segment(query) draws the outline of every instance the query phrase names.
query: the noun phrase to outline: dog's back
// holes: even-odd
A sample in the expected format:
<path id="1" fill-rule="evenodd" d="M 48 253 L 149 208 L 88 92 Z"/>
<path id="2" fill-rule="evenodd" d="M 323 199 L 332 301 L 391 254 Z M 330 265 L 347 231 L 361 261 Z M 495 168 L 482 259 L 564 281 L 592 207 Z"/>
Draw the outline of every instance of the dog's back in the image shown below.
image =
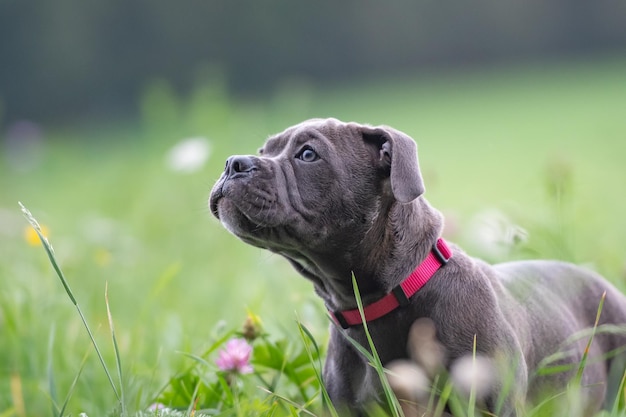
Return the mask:
<path id="1" fill-rule="evenodd" d="M 587 396 L 585 403 L 592 409 L 607 396 L 607 403 L 611 403 L 624 372 L 626 359 L 626 297 L 610 283 L 595 272 L 565 262 L 549 261 L 520 261 L 501 264 L 494 266 L 510 299 L 500 305 L 519 335 L 529 371 L 529 388 L 530 397 L 545 396 L 545 392 L 553 387 L 562 387 L 576 375 L 582 363 L 587 343 L 593 338 L 584 367 L 581 383 Z"/>

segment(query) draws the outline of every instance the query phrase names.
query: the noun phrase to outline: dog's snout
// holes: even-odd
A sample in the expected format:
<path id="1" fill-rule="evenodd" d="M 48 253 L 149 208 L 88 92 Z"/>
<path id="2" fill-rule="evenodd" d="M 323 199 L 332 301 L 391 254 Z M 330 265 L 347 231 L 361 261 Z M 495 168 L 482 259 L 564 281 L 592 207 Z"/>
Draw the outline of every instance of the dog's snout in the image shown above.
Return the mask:
<path id="1" fill-rule="evenodd" d="M 228 158 L 226 162 L 225 173 L 228 178 L 231 178 L 244 175 L 248 175 L 257 169 L 254 159 L 250 156 L 240 155 L 236 155 Z"/>

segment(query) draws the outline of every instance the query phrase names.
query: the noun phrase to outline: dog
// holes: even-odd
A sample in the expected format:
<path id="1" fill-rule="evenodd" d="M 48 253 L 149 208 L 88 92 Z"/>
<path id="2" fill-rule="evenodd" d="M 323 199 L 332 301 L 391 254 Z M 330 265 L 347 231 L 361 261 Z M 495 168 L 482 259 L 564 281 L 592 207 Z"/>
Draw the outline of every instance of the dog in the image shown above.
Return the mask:
<path id="1" fill-rule="evenodd" d="M 434 326 L 437 341 L 445 351 L 445 368 L 472 352 L 504 363 L 511 371 L 512 384 L 502 378 L 491 385 L 483 404 L 494 415 L 518 416 L 526 403 L 539 402 L 546 390 L 563 391 L 586 359 L 581 378 L 580 404 L 586 415 L 600 409 L 609 399 L 611 374 L 619 381 L 624 373 L 625 332 L 602 330 L 626 324 L 626 297 L 597 273 L 568 263 L 542 260 L 520 261 L 491 265 L 467 255 L 461 248 L 442 239 L 443 217 L 423 196 L 425 189 L 419 167 L 415 140 L 391 127 L 347 123 L 334 119 L 310 119 L 269 138 L 257 155 L 235 155 L 227 159 L 224 171 L 210 192 L 209 208 L 227 230 L 246 243 L 284 256 L 299 273 L 312 282 L 333 320 L 322 380 L 333 403 L 338 409 L 355 410 L 381 398 L 381 378 L 349 338 L 367 347 L 367 339 L 355 296 L 353 278 L 358 286 L 367 326 L 383 366 L 407 356 L 410 328 L 417 319 L 427 319 Z M 548 359 L 557 372 L 538 373 L 538 367 Z M 590 329 L 596 328 L 590 347 Z"/>

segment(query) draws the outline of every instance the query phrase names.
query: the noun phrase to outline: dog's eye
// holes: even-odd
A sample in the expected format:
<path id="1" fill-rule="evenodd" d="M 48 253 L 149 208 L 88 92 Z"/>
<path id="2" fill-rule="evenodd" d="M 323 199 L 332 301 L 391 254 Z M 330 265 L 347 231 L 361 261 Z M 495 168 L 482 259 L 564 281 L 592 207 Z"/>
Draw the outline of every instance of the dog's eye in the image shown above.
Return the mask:
<path id="1" fill-rule="evenodd" d="M 311 148 L 310 147 L 306 147 L 302 149 L 302 150 L 297 156 L 297 158 L 305 162 L 312 162 L 318 159 L 319 157 L 317 153 Z"/>

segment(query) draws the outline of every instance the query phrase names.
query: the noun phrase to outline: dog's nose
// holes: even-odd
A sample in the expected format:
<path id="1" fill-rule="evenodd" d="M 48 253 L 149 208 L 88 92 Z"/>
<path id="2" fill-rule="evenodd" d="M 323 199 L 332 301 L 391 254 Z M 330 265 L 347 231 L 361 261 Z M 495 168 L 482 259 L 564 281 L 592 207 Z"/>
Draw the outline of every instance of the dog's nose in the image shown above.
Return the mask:
<path id="1" fill-rule="evenodd" d="M 226 162 L 225 173 L 228 178 L 233 178 L 248 175 L 257 169 L 255 162 L 251 156 L 240 155 L 236 155 L 228 158 Z"/>

